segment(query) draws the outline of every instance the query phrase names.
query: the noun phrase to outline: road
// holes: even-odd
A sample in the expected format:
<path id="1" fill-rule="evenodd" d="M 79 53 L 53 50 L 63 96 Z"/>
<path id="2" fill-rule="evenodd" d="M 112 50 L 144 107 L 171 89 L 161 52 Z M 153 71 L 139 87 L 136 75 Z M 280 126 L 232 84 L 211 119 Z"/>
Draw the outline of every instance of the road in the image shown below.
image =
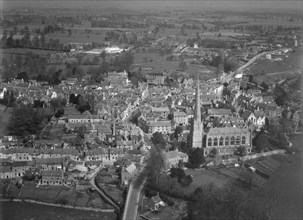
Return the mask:
<path id="1" fill-rule="evenodd" d="M 259 54 L 258 54 L 252 58 L 246 63 L 237 69 L 237 70 L 230 74 L 228 76 L 221 80 L 222 83 L 227 82 L 229 82 L 236 74 L 240 73 L 245 69 L 252 64 L 258 59 L 262 56 L 266 54 L 271 53 L 278 51 L 279 50 L 275 50 L 273 51 L 263 52 Z"/>
<path id="2" fill-rule="evenodd" d="M 135 187 L 134 185 L 135 179 L 131 182 L 129 188 L 127 195 L 124 211 L 122 220 L 136 220 L 138 217 L 138 207 L 139 205 L 141 192 L 143 188 L 146 181 L 146 177 L 142 182 L 142 183 L 139 187 Z M 140 178 L 140 175 L 136 175 L 136 177 L 134 178 Z"/>

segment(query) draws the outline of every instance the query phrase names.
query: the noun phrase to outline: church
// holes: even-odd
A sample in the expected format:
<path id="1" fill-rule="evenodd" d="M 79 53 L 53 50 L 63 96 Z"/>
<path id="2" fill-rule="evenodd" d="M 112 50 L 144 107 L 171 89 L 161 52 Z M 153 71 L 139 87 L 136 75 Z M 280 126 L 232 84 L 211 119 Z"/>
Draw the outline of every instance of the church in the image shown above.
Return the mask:
<path id="1" fill-rule="evenodd" d="M 213 148 L 217 148 L 218 155 L 232 155 L 236 151 L 238 147 L 243 146 L 246 148 L 246 153 L 251 153 L 252 144 L 251 143 L 251 134 L 248 128 L 227 127 L 211 128 L 205 131 L 204 130 L 204 122 L 201 116 L 201 104 L 200 95 L 199 78 L 197 82 L 196 95 L 195 111 L 192 129 L 192 148 L 204 148 L 204 156 L 207 156 Z"/>

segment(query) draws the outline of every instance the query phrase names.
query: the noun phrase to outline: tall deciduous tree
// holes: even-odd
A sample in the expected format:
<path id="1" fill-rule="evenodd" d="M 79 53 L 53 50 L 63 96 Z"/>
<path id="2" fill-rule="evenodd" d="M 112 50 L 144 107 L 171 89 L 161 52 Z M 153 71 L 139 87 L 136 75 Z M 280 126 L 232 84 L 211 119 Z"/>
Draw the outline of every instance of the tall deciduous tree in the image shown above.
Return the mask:
<path id="1" fill-rule="evenodd" d="M 154 145 L 158 146 L 162 149 L 165 148 L 166 144 L 166 141 L 163 136 L 162 133 L 158 132 L 156 132 L 152 135 L 151 139 Z"/>
<path id="2" fill-rule="evenodd" d="M 21 136 L 25 136 L 35 134 L 39 134 L 43 127 L 46 123 L 48 119 L 48 115 L 44 114 L 41 112 L 35 109 L 30 105 L 26 105 L 22 104 L 13 108 L 12 114 L 9 121 L 8 128 L 9 134 L 14 135 Z"/>

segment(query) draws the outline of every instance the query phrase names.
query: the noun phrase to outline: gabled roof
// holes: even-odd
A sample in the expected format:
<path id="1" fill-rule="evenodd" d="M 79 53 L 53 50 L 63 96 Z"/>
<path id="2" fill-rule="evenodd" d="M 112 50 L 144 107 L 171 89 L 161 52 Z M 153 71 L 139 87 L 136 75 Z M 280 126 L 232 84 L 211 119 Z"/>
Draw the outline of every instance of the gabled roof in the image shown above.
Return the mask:
<path id="1" fill-rule="evenodd" d="M 210 128 L 207 134 L 208 135 L 213 135 L 234 134 L 240 134 L 238 135 L 249 132 L 247 128 L 228 127 L 221 127 L 219 128 Z"/>
<path id="2" fill-rule="evenodd" d="M 253 113 L 251 111 L 247 110 L 242 114 L 242 118 L 246 119 L 244 120 L 248 119 L 248 117 Z"/>
<path id="3" fill-rule="evenodd" d="M 63 170 L 43 170 L 42 172 L 41 170 L 41 175 L 44 176 L 52 176 L 59 177 L 63 177 Z"/>
<path id="4" fill-rule="evenodd" d="M 128 172 L 128 173 L 133 174 L 136 170 L 137 169 L 134 163 L 131 164 L 124 169 Z"/>
<path id="5" fill-rule="evenodd" d="M 208 109 L 208 115 L 232 115 L 231 109 L 225 109 L 221 108 L 217 109 L 213 108 L 209 108 L 211 109 Z"/>

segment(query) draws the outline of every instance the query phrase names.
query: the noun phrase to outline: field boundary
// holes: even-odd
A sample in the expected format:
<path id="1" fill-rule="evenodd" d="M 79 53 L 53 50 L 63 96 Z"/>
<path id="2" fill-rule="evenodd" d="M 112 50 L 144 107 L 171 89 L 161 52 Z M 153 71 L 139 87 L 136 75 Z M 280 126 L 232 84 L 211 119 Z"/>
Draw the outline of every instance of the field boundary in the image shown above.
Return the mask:
<path id="1" fill-rule="evenodd" d="M 0 199 L 0 202 L 7 202 L 11 201 L 16 202 L 24 202 L 36 204 L 51 206 L 56 207 L 63 208 L 74 209 L 86 211 L 106 212 L 113 212 L 116 210 L 112 209 L 102 209 L 98 208 L 84 207 L 75 206 L 65 205 L 50 203 L 42 202 L 34 200 L 26 199 Z"/>

